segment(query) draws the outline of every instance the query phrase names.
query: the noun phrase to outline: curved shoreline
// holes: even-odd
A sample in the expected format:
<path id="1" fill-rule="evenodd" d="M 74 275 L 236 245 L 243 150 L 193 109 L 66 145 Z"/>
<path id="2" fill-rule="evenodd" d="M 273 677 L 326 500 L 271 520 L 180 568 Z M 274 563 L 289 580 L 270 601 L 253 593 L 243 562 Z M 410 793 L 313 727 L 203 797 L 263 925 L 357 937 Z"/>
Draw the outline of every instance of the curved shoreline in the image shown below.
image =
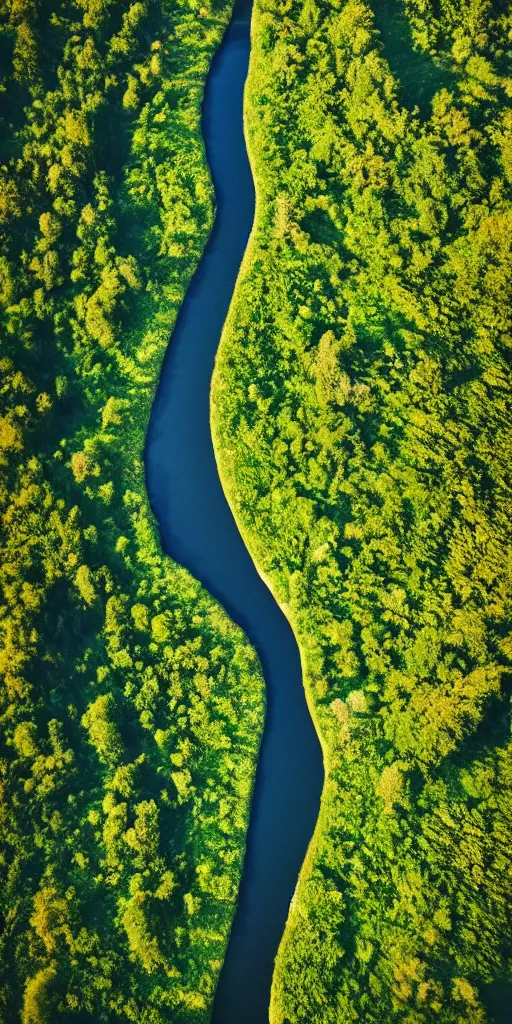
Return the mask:
<path id="1" fill-rule="evenodd" d="M 222 456 L 223 449 L 218 429 L 221 414 L 216 406 L 215 383 L 219 357 L 223 346 L 229 345 L 229 330 L 235 314 L 236 294 L 239 284 L 245 276 L 254 258 L 255 242 L 264 207 L 259 186 L 261 179 L 258 173 L 258 155 L 250 144 L 250 87 L 251 67 L 250 62 L 244 96 L 243 117 L 248 159 L 255 188 L 255 207 L 253 223 L 234 287 L 233 296 L 222 331 L 217 350 L 210 391 L 210 418 L 213 445 L 219 478 L 239 531 L 250 554 L 257 572 L 273 596 L 276 603 L 287 620 L 294 635 L 299 653 L 305 699 L 321 750 L 323 775 L 317 818 L 300 867 L 276 957 L 286 942 L 288 934 L 292 931 L 291 918 L 297 911 L 295 900 L 296 894 L 310 872 L 313 864 L 314 854 L 322 828 L 327 806 L 327 792 L 332 763 L 331 750 L 322 729 L 309 682 L 308 660 L 310 652 L 300 639 L 300 629 L 289 605 L 280 601 L 275 592 L 272 580 L 260 568 L 253 549 L 250 533 L 237 511 L 236 504 L 230 491 L 230 466 Z M 275 985 L 276 975 L 273 970 L 269 1008 L 269 1024 L 281 1024 L 276 1015 L 277 1009 Z M 257 0 L 252 0 L 251 41 L 255 23 L 258 17 Z M 213 1019 L 212 1024 L 225 1024 L 220 1020 Z"/>
<path id="2" fill-rule="evenodd" d="M 216 194 L 216 213 L 213 229 L 198 268 L 190 284 L 167 351 L 152 411 L 146 450 L 146 475 L 151 504 L 158 522 L 163 549 L 191 572 L 222 605 L 256 648 L 264 671 L 267 699 L 266 717 L 255 777 L 243 872 L 234 919 L 213 1007 L 213 1024 L 267 1024 L 275 955 L 282 938 L 298 876 L 317 821 L 323 774 L 321 752 L 303 687 L 301 656 L 286 614 L 275 601 L 267 580 L 259 573 L 249 553 L 225 495 L 213 446 L 210 419 L 210 388 L 215 358 L 237 281 L 247 258 L 247 244 L 254 218 L 254 186 L 246 150 L 242 99 L 250 52 L 249 32 L 250 2 L 237 0 L 232 20 L 211 67 L 204 94 L 202 123 L 204 146 Z"/>

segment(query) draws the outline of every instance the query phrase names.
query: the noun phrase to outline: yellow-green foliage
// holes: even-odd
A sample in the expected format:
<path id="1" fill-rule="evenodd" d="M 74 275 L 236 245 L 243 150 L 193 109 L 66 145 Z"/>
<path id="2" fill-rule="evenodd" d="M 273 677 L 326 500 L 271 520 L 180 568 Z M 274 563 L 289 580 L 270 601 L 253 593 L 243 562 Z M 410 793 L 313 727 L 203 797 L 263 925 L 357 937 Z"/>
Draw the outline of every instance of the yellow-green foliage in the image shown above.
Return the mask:
<path id="1" fill-rule="evenodd" d="M 0 1020 L 33 1024 L 71 1020 L 205 1023 L 234 908 L 262 713 L 262 680 L 256 658 L 241 634 L 189 575 L 162 557 L 147 501 L 143 469 L 145 431 L 163 354 L 188 281 L 198 261 L 212 217 L 211 193 L 197 127 L 202 84 L 230 12 L 226 2 L 211 9 L 192 0 L 120 3 L 109 0 L 12 0 L 1 5 L 0 42 L 4 77 L 0 86 L 0 471 L 0 626 L 2 810 L 0 824 Z"/>
<path id="2" fill-rule="evenodd" d="M 267 575 L 296 627 L 329 771 L 318 832 L 297 891 L 277 963 L 272 1000 L 272 1024 L 411 1024 L 487 1022 L 485 985 L 506 976 L 510 947 L 510 835 L 512 830 L 510 725 L 512 457 L 510 357 L 512 343 L 511 12 L 507 2 L 434 0 L 257 0 L 246 123 L 258 190 L 257 222 L 217 361 L 213 400 L 216 448 L 234 510 L 260 569 Z"/>

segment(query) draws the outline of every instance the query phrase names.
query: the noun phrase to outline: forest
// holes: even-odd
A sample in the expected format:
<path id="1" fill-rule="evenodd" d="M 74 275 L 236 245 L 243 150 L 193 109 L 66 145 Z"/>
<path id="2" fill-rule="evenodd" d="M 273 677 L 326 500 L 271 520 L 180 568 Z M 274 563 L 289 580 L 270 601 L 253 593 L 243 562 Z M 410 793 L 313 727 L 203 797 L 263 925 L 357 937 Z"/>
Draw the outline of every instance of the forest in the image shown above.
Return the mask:
<path id="1" fill-rule="evenodd" d="M 317 828 L 294 897 L 273 980 L 271 1024 L 507 1024 L 512 1003 L 511 916 L 512 749 L 510 735 L 511 659 L 512 411 L 510 377 L 512 334 L 512 7 L 501 0 L 257 0 L 253 20 L 253 46 L 245 113 L 247 138 L 257 187 L 257 219 L 218 354 L 212 394 L 213 430 L 223 482 L 249 550 L 295 628 L 328 773 Z"/>
<path id="2" fill-rule="evenodd" d="M 252 649 L 216 603 L 184 571 L 163 557 L 146 493 L 143 456 L 150 406 L 174 320 L 212 224 L 213 198 L 200 135 L 200 107 L 206 72 L 230 15 L 230 4 L 196 0 L 75 0 L 2 0 L 0 7 L 0 301 L 1 334 L 0 379 L 0 668 L 2 679 L 0 706 L 0 1020 L 6 1024 L 199 1022 L 207 1020 L 236 902 L 255 764 L 264 710 L 261 669 Z"/>
<path id="3" fill-rule="evenodd" d="M 276 963 L 270 1007 L 271 1024 L 507 1024 L 512 997 L 511 861 L 512 461 L 512 10 L 509 0 L 255 0 L 245 121 L 258 198 L 257 218 L 219 350 L 212 390 L 212 427 L 223 483 L 249 550 L 295 629 L 325 760 L 326 780 L 317 828 L 299 879 Z M 189 574 L 163 556 L 144 484 L 144 442 L 151 404 L 172 326 L 212 225 L 214 200 L 201 142 L 200 104 L 206 75 L 231 13 L 229 0 L 0 0 L 0 783 L 0 1021 L 24 1024 L 206 1024 L 236 903 L 265 700 L 260 664 L 243 634 Z"/>

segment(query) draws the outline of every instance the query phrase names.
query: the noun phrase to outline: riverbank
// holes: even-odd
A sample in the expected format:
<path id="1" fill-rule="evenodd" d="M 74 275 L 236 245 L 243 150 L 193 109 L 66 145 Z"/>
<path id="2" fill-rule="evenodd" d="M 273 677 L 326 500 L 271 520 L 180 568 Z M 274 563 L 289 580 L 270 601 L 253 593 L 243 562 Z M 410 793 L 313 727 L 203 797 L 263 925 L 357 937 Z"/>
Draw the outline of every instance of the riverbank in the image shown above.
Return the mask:
<path id="1" fill-rule="evenodd" d="M 320 751 L 304 696 L 299 652 L 289 624 L 256 570 L 226 500 L 213 451 L 209 412 L 210 386 L 215 357 L 254 217 L 254 190 L 243 134 L 243 90 L 249 58 L 249 5 L 239 4 L 210 71 L 204 98 L 202 128 L 216 195 L 216 220 L 199 267 L 187 293 L 167 353 L 152 414 L 147 449 L 147 477 L 151 502 L 158 519 L 164 549 L 198 579 L 240 626 L 258 653 L 265 677 L 267 701 L 265 723 L 256 772 L 243 873 L 232 930 L 215 997 L 213 1019 L 221 1024 L 266 1024 L 274 960 L 287 916 L 289 903 L 318 812 L 322 773 Z"/>
<path id="2" fill-rule="evenodd" d="M 205 1023 L 209 1013 L 237 898 L 251 789 L 263 718 L 263 683 L 259 663 L 243 632 L 189 573 L 163 554 L 145 486 L 144 445 L 153 394 L 175 320 L 213 219 L 213 193 L 205 162 L 200 123 L 204 79 L 231 13 L 225 2 L 200 12 L 190 3 L 86 4 L 68 14 L 50 0 L 40 18 L 35 5 L 6 4 L 0 27 L 2 65 L 0 207 L 0 318 L 2 334 L 0 436 L 1 585 L 3 600 L 0 628 L 3 806 L 0 843 L 3 934 L 0 940 L 0 1018 L 13 1022 L 68 1018 L 99 1024 L 115 1019 Z"/>
<path id="3" fill-rule="evenodd" d="M 506 23 L 459 46 L 464 30 L 451 8 L 442 31 L 439 17 L 391 2 L 402 20 L 379 34 L 372 3 L 256 9 L 245 124 L 257 193 L 257 217 L 216 361 L 212 398 L 212 426 L 220 474 L 240 528 L 257 566 L 292 623 L 299 642 L 309 705 L 322 738 L 326 775 L 321 810 L 280 946 L 272 989 L 271 1024 L 333 1024 L 341 1019 L 399 1023 L 411 1011 L 417 1019 L 493 1021 L 488 982 L 506 978 L 507 907 L 505 835 L 510 822 L 507 690 L 510 650 L 499 638 L 511 587 L 504 567 L 510 542 L 508 500 L 502 487 L 506 441 L 495 403 L 510 407 L 506 344 L 497 329 L 506 308 L 510 198 L 504 170 L 494 193 L 495 167 L 506 158 L 496 95 L 495 119 L 474 73 L 485 66 L 475 51 L 484 46 L 496 90 L 507 88 L 499 70 Z M 461 112 L 480 141 L 478 158 L 466 135 L 451 131 Z M 403 67 L 421 69 L 417 110 L 412 72 L 402 84 L 393 76 Z M 480 528 L 490 540 L 483 563 Z M 473 922 L 486 938 L 481 956 Z M 477 869 L 491 856 L 492 876 Z M 486 259 L 501 269 L 487 279 Z M 493 148 L 481 125 L 492 122 Z"/>
<path id="4" fill-rule="evenodd" d="M 212 379 L 210 399 L 210 414 L 213 445 L 219 477 L 239 531 L 252 558 L 258 573 L 289 623 L 298 644 L 305 699 L 321 747 L 324 779 L 318 814 L 295 885 L 277 955 L 277 965 L 273 973 L 269 1015 L 270 1024 L 275 1024 L 282 1019 L 279 962 L 286 962 L 286 950 L 300 917 L 301 892 L 305 882 L 311 875 L 320 836 L 324 833 L 332 795 L 329 777 L 333 759 L 327 731 L 320 717 L 313 690 L 315 652 L 307 636 L 302 635 L 292 605 L 282 600 L 282 593 L 271 575 L 263 570 L 254 533 L 248 528 L 240 509 L 240 491 L 237 487 L 233 469 L 232 451 L 226 447 L 223 429 L 222 360 L 229 357 L 231 336 L 236 324 L 238 291 L 255 258 L 259 239 L 264 233 L 264 223 L 269 214 L 269 198 L 265 188 L 265 179 L 268 168 L 266 154 L 251 142 L 253 126 L 259 115 L 256 111 L 257 89 L 257 76 L 250 63 L 245 92 L 243 119 L 248 158 L 255 187 L 255 209 L 253 225 L 240 267 L 230 307 L 226 318 L 218 348 Z M 262 19 L 257 0 L 252 9 L 251 36 L 257 36 L 262 30 Z"/>

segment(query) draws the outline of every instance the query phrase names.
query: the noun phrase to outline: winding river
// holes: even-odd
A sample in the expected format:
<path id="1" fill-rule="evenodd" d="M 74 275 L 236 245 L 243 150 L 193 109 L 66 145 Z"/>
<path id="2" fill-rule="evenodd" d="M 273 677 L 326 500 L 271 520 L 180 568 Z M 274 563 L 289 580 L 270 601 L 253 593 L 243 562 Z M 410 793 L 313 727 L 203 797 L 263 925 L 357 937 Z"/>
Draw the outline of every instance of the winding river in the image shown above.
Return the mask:
<path id="1" fill-rule="evenodd" d="M 146 446 L 146 478 L 151 505 L 158 521 L 163 549 L 193 574 L 240 625 L 259 653 L 267 688 L 267 716 L 257 770 L 242 881 L 237 909 L 213 1010 L 213 1024 L 266 1024 L 274 960 L 283 931 L 300 867 L 317 818 L 323 775 L 320 747 L 305 701 L 298 648 L 292 630 L 258 573 L 241 538 L 222 489 L 216 466 L 209 424 L 209 393 L 215 355 L 254 216 L 254 190 L 243 134 L 243 92 L 250 52 L 250 1 L 236 0 L 233 18 L 213 62 L 206 85 L 203 107 L 203 134 L 216 194 L 216 221 L 205 252 L 189 288 L 166 355 L 150 421 Z"/>

